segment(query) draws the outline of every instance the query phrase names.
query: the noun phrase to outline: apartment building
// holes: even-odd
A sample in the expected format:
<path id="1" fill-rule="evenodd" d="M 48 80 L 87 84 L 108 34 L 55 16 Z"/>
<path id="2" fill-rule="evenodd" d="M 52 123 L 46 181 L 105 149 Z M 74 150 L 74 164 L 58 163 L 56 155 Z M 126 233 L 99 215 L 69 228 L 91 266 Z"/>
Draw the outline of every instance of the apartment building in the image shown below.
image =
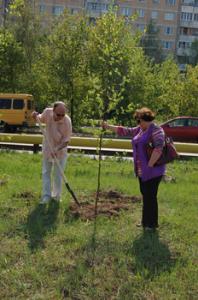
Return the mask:
<path id="1" fill-rule="evenodd" d="M 44 19 L 48 18 L 52 16 L 58 16 L 67 8 L 71 14 L 80 13 L 83 9 L 84 11 L 85 1 L 83 0 L 34 0 L 30 0 L 30 1 L 35 9 L 36 12 L 42 15 Z M 10 0 L 0 0 L 0 26 L 3 26 L 6 17 L 6 13 L 8 9 Z"/>
<path id="2" fill-rule="evenodd" d="M 48 18 L 51 16 L 58 16 L 67 8 L 71 14 L 83 12 L 85 13 L 93 20 L 105 13 L 109 10 L 110 6 L 115 5 L 118 7 L 118 14 L 126 17 L 135 16 L 134 25 L 137 29 L 143 32 L 148 24 L 151 20 L 159 30 L 159 37 L 161 41 L 163 49 L 168 53 L 172 53 L 178 56 L 181 62 L 182 58 L 191 55 L 190 50 L 191 43 L 196 39 L 198 39 L 198 0 L 34 0 L 33 4 L 37 12 L 43 16 L 43 18 Z M 9 0 L 0 0 L 1 9 L 0 12 L 0 24 L 4 23 L 7 8 Z"/>
<path id="3" fill-rule="evenodd" d="M 107 12 L 112 4 L 115 4 L 116 1 L 108 0 L 103 0 L 99 1 L 95 0 L 85 0 L 85 10 L 87 14 L 88 14 L 90 18 L 96 18 L 103 14 Z"/>
<path id="4" fill-rule="evenodd" d="M 198 0 L 182 0 L 181 7 L 180 21 L 179 30 L 178 43 L 177 52 L 177 56 L 180 63 L 189 63 L 189 59 L 193 54 L 190 47 L 193 41 L 198 40 Z"/>
<path id="5" fill-rule="evenodd" d="M 152 20 L 152 23 L 155 24 L 156 28 L 159 28 L 159 37 L 162 43 L 163 49 L 168 53 L 175 53 L 177 44 L 178 28 L 179 24 L 180 6 L 180 0 L 136 0 L 132 1 L 119 1 L 119 10 L 122 15 L 128 16 L 135 15 L 137 16 L 134 22 L 138 30 L 144 31 L 148 23 Z"/>
<path id="6" fill-rule="evenodd" d="M 68 9 L 71 14 L 73 14 L 80 13 L 83 9 L 84 11 L 84 0 L 74 0 L 76 1 L 70 0 L 34 0 L 35 2 L 35 7 L 37 12 L 44 16 L 46 16 L 47 14 L 48 17 L 53 16 L 58 16 L 62 14 L 65 9 Z"/>

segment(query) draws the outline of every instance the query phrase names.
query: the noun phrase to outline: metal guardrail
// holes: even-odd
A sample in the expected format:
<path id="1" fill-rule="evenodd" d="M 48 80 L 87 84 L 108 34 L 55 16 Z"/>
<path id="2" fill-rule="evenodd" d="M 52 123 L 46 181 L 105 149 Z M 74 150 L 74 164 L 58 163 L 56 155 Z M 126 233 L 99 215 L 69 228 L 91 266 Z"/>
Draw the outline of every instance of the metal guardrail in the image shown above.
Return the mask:
<path id="1" fill-rule="evenodd" d="M 32 145 L 36 152 L 39 148 L 42 143 L 42 135 L 34 134 L 10 134 L 0 133 L 0 144 L 2 145 L 11 144 L 15 144 Z M 102 142 L 102 149 L 107 151 L 120 152 L 132 152 L 132 147 L 130 139 L 110 139 L 104 138 Z M 72 137 L 68 147 L 74 149 L 80 148 L 82 149 L 97 150 L 99 147 L 99 138 L 83 137 Z M 198 156 L 198 143 L 175 143 L 175 146 L 178 152 L 183 155 Z"/>

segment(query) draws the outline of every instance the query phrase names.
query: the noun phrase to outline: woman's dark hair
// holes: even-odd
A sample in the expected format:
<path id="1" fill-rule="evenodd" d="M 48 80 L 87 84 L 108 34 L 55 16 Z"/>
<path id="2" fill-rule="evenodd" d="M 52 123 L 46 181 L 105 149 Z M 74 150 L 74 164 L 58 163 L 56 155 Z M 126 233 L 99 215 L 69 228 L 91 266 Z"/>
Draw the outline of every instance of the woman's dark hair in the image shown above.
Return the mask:
<path id="1" fill-rule="evenodd" d="M 137 120 L 141 119 L 147 122 L 153 121 L 155 118 L 155 113 L 153 111 L 146 107 L 142 107 L 144 108 L 138 109 L 136 110 L 134 114 L 134 118 Z"/>

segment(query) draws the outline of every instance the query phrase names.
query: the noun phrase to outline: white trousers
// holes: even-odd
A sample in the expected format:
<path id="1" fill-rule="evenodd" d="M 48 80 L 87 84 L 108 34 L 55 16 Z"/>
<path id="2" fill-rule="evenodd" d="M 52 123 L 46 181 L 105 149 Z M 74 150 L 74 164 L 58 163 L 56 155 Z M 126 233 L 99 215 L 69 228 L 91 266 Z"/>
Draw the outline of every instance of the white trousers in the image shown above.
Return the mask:
<path id="1" fill-rule="evenodd" d="M 62 185 L 62 177 L 58 167 L 55 161 L 51 161 L 43 157 L 42 173 L 43 187 L 42 199 L 50 199 L 51 197 L 59 199 L 61 195 Z M 67 153 L 63 158 L 59 159 L 58 159 L 60 167 L 64 170 L 66 163 L 67 157 Z M 51 189 L 52 186 L 52 191 Z"/>

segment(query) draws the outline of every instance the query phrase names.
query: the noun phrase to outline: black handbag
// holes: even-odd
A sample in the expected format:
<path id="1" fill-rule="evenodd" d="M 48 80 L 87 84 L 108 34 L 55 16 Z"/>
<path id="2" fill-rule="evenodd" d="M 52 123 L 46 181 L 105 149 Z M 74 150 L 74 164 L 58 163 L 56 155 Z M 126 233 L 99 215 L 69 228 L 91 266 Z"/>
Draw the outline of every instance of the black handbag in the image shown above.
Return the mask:
<path id="1" fill-rule="evenodd" d="M 173 142 L 172 138 L 165 136 L 165 142 L 163 148 L 162 153 L 160 157 L 155 164 L 157 166 L 169 163 L 173 161 L 179 157 L 179 154 L 178 154 Z M 146 146 L 146 150 L 148 158 L 149 160 L 151 156 L 154 148 L 152 143 L 153 142 L 149 141 Z"/>

